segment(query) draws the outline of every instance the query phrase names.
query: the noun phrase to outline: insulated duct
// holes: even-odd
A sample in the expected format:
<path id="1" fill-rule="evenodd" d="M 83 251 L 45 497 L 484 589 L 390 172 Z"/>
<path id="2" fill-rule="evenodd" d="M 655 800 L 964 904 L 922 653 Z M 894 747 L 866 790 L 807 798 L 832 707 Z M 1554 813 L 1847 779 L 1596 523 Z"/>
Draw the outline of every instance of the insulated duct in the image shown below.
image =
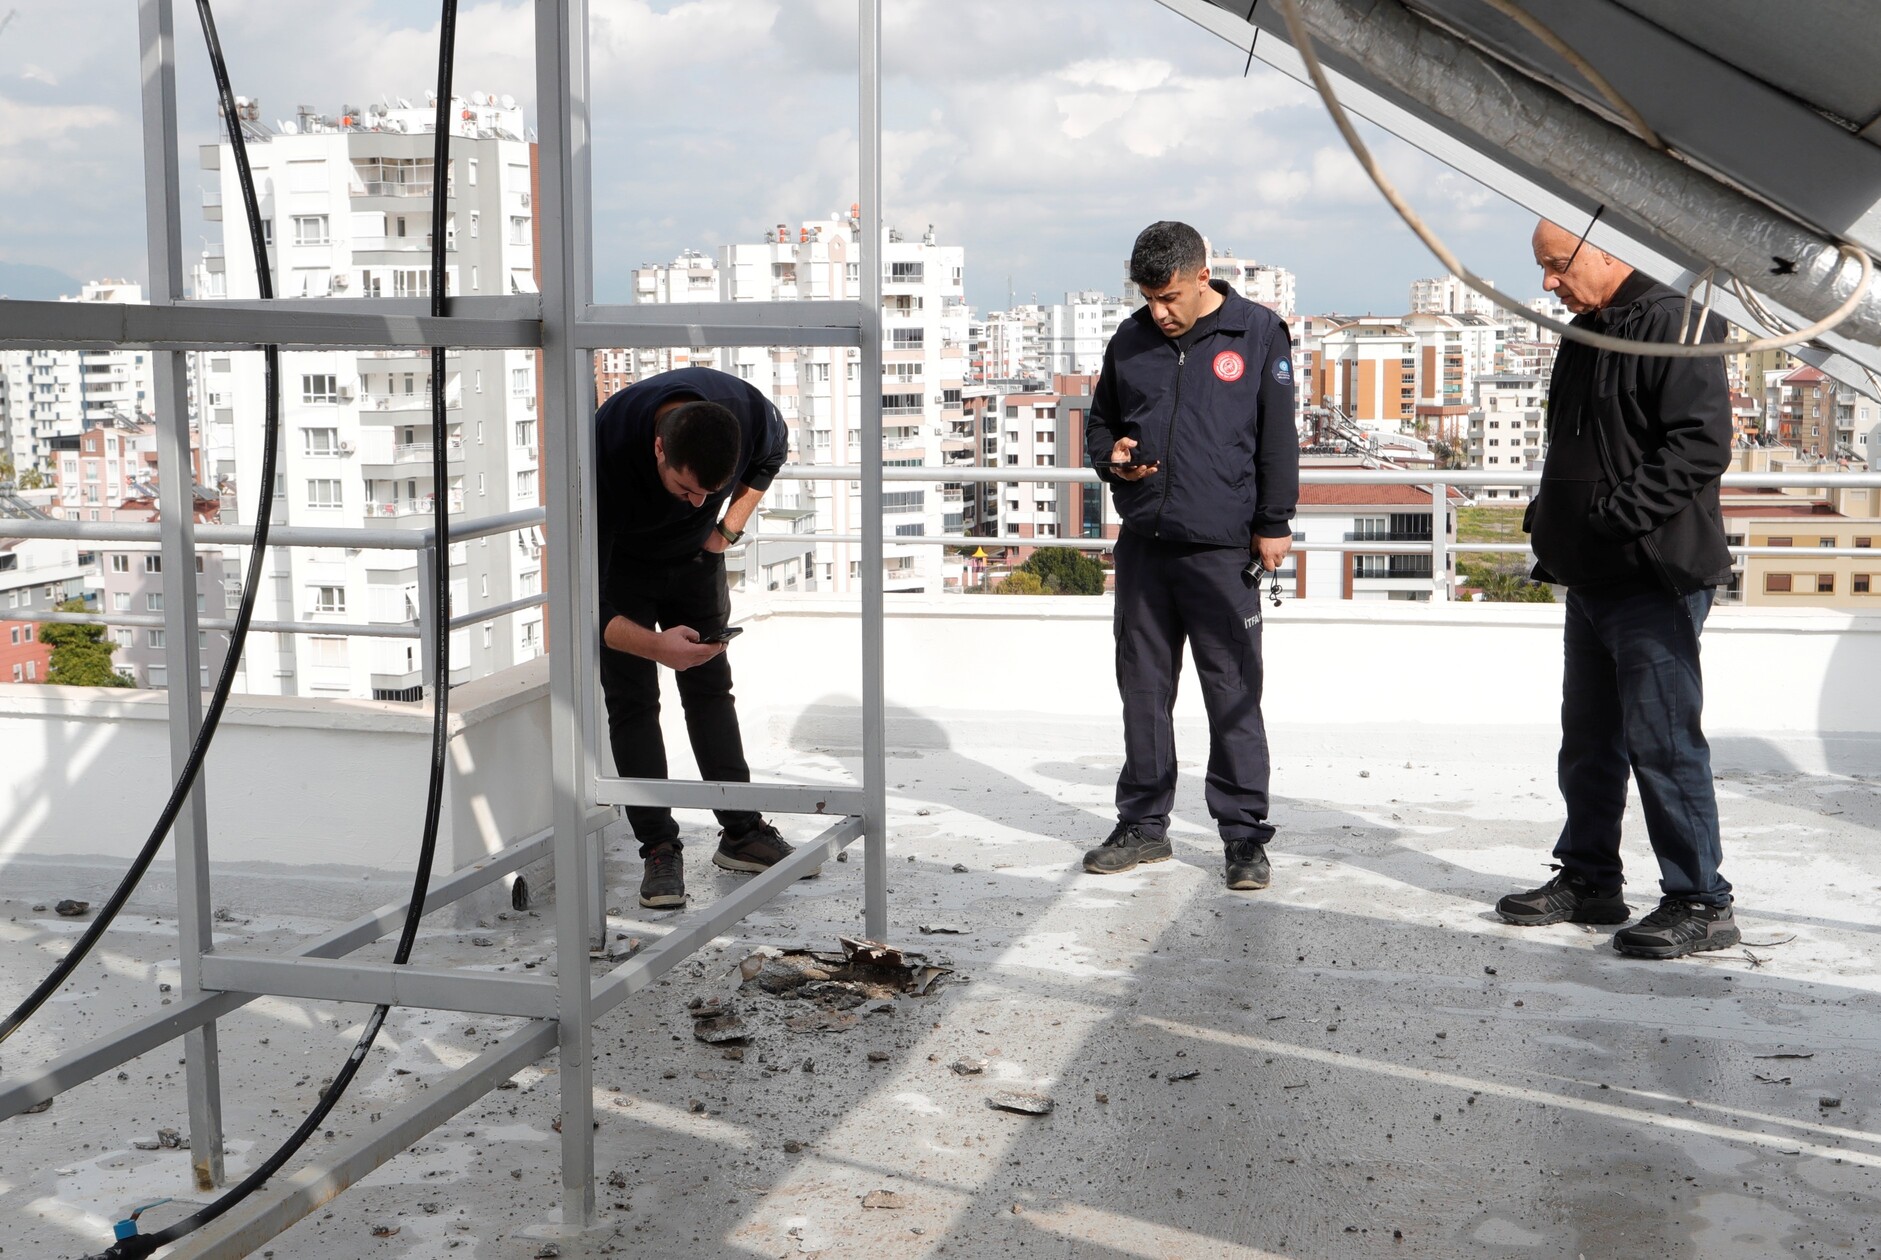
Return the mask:
<path id="1" fill-rule="evenodd" d="M 1859 271 L 1839 253 L 1839 245 L 1688 165 L 1665 155 L 1559 93 L 1532 80 L 1409 12 L 1398 0 L 1297 0 L 1298 8 L 1329 63 L 1434 111 L 1508 157 L 1604 203 L 1733 275 L 1809 321 L 1829 315 L 1855 292 Z M 1837 334 L 1881 346 L 1881 278 L 1874 279 Z M 1285 29 L 1267 5 L 1257 19 L 1284 39 Z M 1241 17 L 1236 0 L 1211 0 L 1217 7 Z"/>

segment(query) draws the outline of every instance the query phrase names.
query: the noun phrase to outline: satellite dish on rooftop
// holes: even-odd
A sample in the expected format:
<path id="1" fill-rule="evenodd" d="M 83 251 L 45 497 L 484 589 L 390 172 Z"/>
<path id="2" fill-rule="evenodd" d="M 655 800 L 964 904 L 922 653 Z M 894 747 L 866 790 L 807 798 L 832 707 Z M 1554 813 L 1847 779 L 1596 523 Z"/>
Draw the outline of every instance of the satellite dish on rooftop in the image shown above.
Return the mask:
<path id="1" fill-rule="evenodd" d="M 472 92 L 471 103 L 479 107 L 489 104 L 486 94 L 481 91 Z"/>
<path id="2" fill-rule="evenodd" d="M 277 120 L 277 126 L 281 133 L 287 135 L 294 135 L 298 133 L 298 126 L 294 121 L 288 120 Z"/>
<path id="3" fill-rule="evenodd" d="M 514 97 L 509 94 L 505 94 L 500 98 L 500 103 L 503 109 L 508 110 L 513 110 L 517 107 L 517 103 Z"/>

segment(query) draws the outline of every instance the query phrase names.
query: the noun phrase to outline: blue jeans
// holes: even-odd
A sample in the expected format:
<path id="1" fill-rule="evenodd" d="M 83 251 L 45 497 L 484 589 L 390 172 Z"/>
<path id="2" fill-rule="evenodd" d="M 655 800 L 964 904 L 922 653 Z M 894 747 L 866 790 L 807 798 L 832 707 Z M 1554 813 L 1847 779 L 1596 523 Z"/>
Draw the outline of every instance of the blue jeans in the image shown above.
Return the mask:
<path id="1" fill-rule="evenodd" d="M 1621 882 L 1620 840 L 1629 769 L 1639 785 L 1651 846 L 1659 863 L 1663 893 L 1719 907 L 1731 904 L 1731 885 L 1720 875 L 1721 847 L 1708 744 L 1701 728 L 1703 697 L 1698 638 L 1714 597 L 1709 588 L 1684 597 L 1658 591 L 1612 594 L 1574 589 L 1567 592 L 1561 746 L 1557 773 L 1568 816 L 1554 853 L 1566 873 L 1584 878 L 1603 893 L 1617 890 Z"/>

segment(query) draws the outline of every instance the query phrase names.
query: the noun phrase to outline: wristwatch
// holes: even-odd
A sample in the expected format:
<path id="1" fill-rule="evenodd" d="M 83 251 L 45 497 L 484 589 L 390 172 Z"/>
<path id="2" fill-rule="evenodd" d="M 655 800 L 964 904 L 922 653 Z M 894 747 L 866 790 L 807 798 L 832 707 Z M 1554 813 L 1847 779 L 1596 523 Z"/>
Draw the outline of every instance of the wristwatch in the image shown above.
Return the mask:
<path id="1" fill-rule="evenodd" d="M 736 545 L 743 536 L 744 531 L 728 529 L 722 519 L 721 520 L 715 523 L 716 530 L 728 545 Z"/>

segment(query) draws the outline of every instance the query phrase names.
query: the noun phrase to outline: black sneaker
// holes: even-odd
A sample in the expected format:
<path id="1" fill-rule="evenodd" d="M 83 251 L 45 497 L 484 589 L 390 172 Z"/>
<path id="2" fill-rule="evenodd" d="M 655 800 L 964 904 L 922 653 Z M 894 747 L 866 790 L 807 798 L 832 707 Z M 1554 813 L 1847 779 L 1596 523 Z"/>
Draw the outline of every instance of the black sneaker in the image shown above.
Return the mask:
<path id="1" fill-rule="evenodd" d="M 1226 887 L 1231 890 L 1258 890 L 1268 888 L 1271 879 L 1270 864 L 1263 845 L 1253 840 L 1242 839 L 1225 842 L 1225 867 Z"/>
<path id="2" fill-rule="evenodd" d="M 1135 823 L 1119 823 L 1101 846 L 1087 852 L 1083 860 L 1084 870 L 1090 873 L 1107 874 L 1131 870 L 1139 864 L 1168 860 L 1173 856 L 1173 849 L 1166 836 L 1148 834 Z"/>
<path id="3" fill-rule="evenodd" d="M 1624 923 L 1632 913 L 1618 892 L 1603 895 L 1585 880 L 1562 871 L 1541 887 L 1501 898 L 1496 905 L 1496 912 L 1506 922 L 1521 926 L 1541 926 L 1565 921 L 1599 924 Z"/>
<path id="4" fill-rule="evenodd" d="M 1666 896 L 1657 908 L 1636 924 L 1614 934 L 1613 945 L 1618 952 L 1631 956 L 1660 959 L 1677 958 L 1691 953 L 1722 949 L 1737 944 L 1741 938 L 1730 906 L 1717 907 Z"/>
<path id="5" fill-rule="evenodd" d="M 761 821 L 747 829 L 736 833 L 721 829 L 719 843 L 712 860 L 715 865 L 725 870 L 748 873 L 763 872 L 795 851 L 773 825 Z M 818 865 L 800 878 L 812 878 L 821 871 Z"/>
<path id="6" fill-rule="evenodd" d="M 643 877 L 639 894 L 640 906 L 652 908 L 674 908 L 684 905 L 688 898 L 684 881 L 683 859 L 678 848 L 670 843 L 655 846 L 644 859 Z"/>

